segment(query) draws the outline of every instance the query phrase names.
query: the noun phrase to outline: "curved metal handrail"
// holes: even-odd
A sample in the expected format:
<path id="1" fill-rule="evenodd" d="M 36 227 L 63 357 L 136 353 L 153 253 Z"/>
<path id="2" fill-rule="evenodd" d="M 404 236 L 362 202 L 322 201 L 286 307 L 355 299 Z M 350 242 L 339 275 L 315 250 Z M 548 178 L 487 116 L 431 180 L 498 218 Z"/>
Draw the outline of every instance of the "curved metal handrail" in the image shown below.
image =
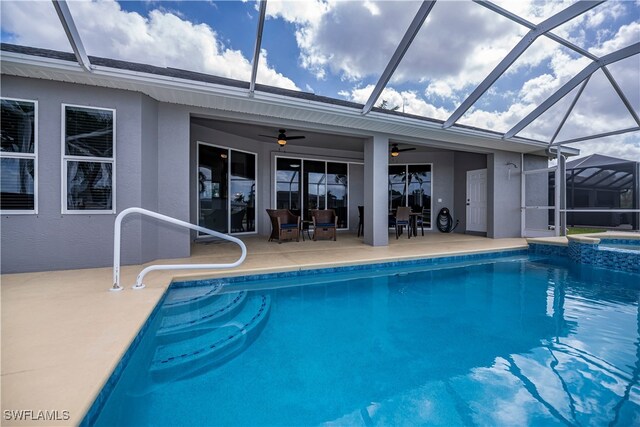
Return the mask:
<path id="1" fill-rule="evenodd" d="M 232 268 L 238 266 L 245 260 L 247 253 L 246 246 L 240 239 L 177 219 L 142 208 L 132 207 L 124 210 L 116 217 L 114 228 L 114 249 L 113 286 L 110 290 L 115 291 L 119 291 L 124 288 L 120 285 L 120 256 L 121 234 L 121 224 L 124 217 L 130 214 L 137 213 L 148 216 L 167 222 L 178 225 L 236 243 L 240 246 L 242 253 L 239 259 L 233 263 L 223 264 L 183 264 L 161 265 L 152 265 L 143 269 L 138 275 L 133 289 L 141 289 L 145 286 L 142 282 L 145 275 L 151 271 L 162 270 L 187 269 L 213 269 Z"/>

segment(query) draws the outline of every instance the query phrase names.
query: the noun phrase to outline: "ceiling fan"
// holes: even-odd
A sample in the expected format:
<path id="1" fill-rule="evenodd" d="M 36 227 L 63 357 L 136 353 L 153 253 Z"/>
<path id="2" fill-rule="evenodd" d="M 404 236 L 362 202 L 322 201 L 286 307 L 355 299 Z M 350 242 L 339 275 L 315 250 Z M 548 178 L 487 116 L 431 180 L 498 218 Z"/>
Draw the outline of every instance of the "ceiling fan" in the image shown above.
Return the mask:
<path id="1" fill-rule="evenodd" d="M 402 152 L 416 150 L 416 147 L 399 149 L 397 143 L 393 143 L 392 146 L 390 153 L 392 157 L 397 157 L 401 151 Z"/>
<path id="2" fill-rule="evenodd" d="M 279 136 L 275 137 L 271 135 L 258 135 L 260 136 L 270 138 L 277 138 L 277 141 L 280 146 L 285 146 L 289 140 L 303 139 L 306 137 L 304 136 L 291 136 L 287 137 L 286 134 L 286 130 L 284 129 L 279 129 L 278 131 L 278 135 Z"/>

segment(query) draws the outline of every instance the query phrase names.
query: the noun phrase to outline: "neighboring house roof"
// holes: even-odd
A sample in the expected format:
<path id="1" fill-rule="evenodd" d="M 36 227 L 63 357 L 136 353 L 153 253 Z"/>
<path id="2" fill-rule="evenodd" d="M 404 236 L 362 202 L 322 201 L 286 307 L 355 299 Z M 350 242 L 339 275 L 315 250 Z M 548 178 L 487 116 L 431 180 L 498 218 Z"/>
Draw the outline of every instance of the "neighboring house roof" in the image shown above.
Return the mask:
<path id="1" fill-rule="evenodd" d="M 625 190 L 634 188 L 635 177 L 637 173 L 637 166 L 638 162 L 622 159 L 615 158 L 598 154 L 594 154 L 589 156 L 571 161 L 566 163 L 567 177 L 567 188 L 592 189 L 615 190 Z"/>
<path id="2" fill-rule="evenodd" d="M 597 154 L 593 154 L 586 157 L 577 159 L 571 161 L 566 163 L 566 169 L 579 169 L 617 165 L 629 163 L 638 163 L 630 160 L 616 158 L 608 156 Z"/>

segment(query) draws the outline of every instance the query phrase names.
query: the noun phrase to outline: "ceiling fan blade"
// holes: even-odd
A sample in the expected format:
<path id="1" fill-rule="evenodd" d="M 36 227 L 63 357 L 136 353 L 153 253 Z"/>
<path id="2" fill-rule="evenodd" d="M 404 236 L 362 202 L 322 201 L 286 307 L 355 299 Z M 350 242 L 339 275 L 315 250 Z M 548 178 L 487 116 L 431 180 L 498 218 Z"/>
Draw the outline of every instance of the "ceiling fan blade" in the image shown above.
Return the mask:
<path id="1" fill-rule="evenodd" d="M 269 135 L 267 135 L 259 134 L 259 136 L 270 138 L 277 138 L 277 136 Z"/>
<path id="2" fill-rule="evenodd" d="M 292 137 L 287 137 L 286 140 L 293 140 L 300 139 L 304 139 L 307 137 L 303 136 L 290 136 Z"/>
<path id="3" fill-rule="evenodd" d="M 404 149 L 400 149 L 397 151 L 401 152 L 410 151 L 416 150 L 416 148 L 405 148 Z"/>

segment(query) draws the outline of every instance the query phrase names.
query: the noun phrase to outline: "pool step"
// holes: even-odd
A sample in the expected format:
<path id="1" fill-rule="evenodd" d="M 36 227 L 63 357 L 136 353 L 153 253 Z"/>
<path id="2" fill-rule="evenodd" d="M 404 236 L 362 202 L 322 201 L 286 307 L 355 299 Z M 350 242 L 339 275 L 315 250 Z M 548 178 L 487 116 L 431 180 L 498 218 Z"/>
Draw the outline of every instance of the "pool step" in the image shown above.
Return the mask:
<path id="1" fill-rule="evenodd" d="M 268 316 L 270 304 L 270 296 L 260 294 L 246 297 L 242 309 L 231 319 L 222 324 L 215 326 L 207 333 L 190 338 L 157 347 L 150 368 L 151 377 L 155 381 L 168 381 L 187 376 L 203 369 L 224 363 L 238 354 L 252 343 L 256 339 L 265 323 Z"/>
<path id="2" fill-rule="evenodd" d="M 195 308 L 207 305 L 213 300 L 215 300 L 217 295 L 221 292 L 223 285 L 222 281 L 217 281 L 207 286 L 189 287 L 174 289 L 170 292 L 163 304 L 162 310 L 165 315 L 173 315 L 187 312 Z"/>
<path id="3" fill-rule="evenodd" d="M 165 313 L 156 334 L 160 338 L 165 340 L 181 334 L 191 334 L 198 329 L 205 330 L 215 325 L 232 317 L 242 308 L 247 296 L 247 291 L 235 292 L 215 295 L 215 298 L 207 298 L 207 301 L 211 300 L 207 305 L 198 307 L 186 312 L 180 312 L 176 314 L 169 314 Z"/>

